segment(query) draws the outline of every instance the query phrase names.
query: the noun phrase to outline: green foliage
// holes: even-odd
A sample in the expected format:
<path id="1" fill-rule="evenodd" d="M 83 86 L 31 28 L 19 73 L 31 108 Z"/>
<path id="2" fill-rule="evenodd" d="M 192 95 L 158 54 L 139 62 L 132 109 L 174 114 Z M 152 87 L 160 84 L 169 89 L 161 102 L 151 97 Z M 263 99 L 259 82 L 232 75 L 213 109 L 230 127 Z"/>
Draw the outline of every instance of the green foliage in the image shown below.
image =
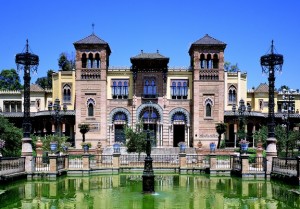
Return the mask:
<path id="1" fill-rule="evenodd" d="M 5 69 L 0 72 L 0 90 L 21 90 L 23 88 L 20 82 L 20 78 L 18 74 L 15 69 L 9 69 L 11 70 Z"/>
<path id="2" fill-rule="evenodd" d="M 255 138 L 255 142 L 256 144 L 259 140 L 264 144 L 262 145 L 266 145 L 266 141 L 268 136 L 268 131 L 267 126 L 262 126 L 259 130 L 254 132 L 253 134 L 254 140 Z"/>
<path id="3" fill-rule="evenodd" d="M 236 72 L 240 70 L 237 63 L 234 65 L 233 65 L 229 62 L 226 61 L 224 64 L 224 69 L 229 72 Z"/>
<path id="4" fill-rule="evenodd" d="M 277 142 L 277 150 L 279 153 L 283 151 L 285 149 L 286 145 L 286 129 L 280 125 L 277 125 L 275 128 L 275 135 Z"/>
<path id="5" fill-rule="evenodd" d="M 5 118 L 2 116 L 0 116 L 0 139 L 4 140 L 5 142 L 5 146 L 2 150 L 1 152 L 3 156 L 14 157 L 20 156 L 21 154 L 21 149 L 22 145 L 21 141 L 22 137 L 22 130 L 18 128 L 17 128 Z"/>
<path id="6" fill-rule="evenodd" d="M 143 129 L 141 126 L 139 130 L 135 130 L 135 132 L 131 127 L 127 127 L 127 125 L 124 129 L 126 139 L 127 139 L 126 145 L 127 149 L 127 152 L 130 153 L 135 152 L 139 154 L 146 151 L 146 133 L 142 131 Z"/>
<path id="7" fill-rule="evenodd" d="M 219 123 L 217 123 L 215 127 L 217 132 L 219 136 L 218 137 L 218 143 L 217 148 L 219 149 L 221 145 L 221 135 L 226 132 L 227 128 L 227 125 L 225 123 L 221 122 Z M 225 147 L 225 142 L 224 145 Z"/>
<path id="8" fill-rule="evenodd" d="M 75 63 L 74 58 L 68 58 L 68 57 L 67 53 L 61 53 L 59 58 L 58 61 L 58 65 L 62 71 L 70 71 L 74 69 L 75 67 Z"/>
<path id="9" fill-rule="evenodd" d="M 54 72 L 54 71 L 50 69 L 50 70 L 47 71 L 47 76 L 45 77 L 38 78 L 35 83 L 42 87 L 42 88 L 47 89 L 45 88 L 52 89 L 52 75 Z"/>
<path id="10" fill-rule="evenodd" d="M 40 138 L 43 144 L 42 148 L 43 148 L 44 151 L 50 151 L 50 142 L 57 142 L 58 144 L 58 151 L 63 151 L 62 145 L 64 145 L 68 139 L 69 138 L 64 136 L 62 137 L 55 135 L 48 135 Z M 32 136 L 33 148 L 35 151 L 36 147 L 37 146 L 35 146 L 38 139 L 38 136 Z"/>

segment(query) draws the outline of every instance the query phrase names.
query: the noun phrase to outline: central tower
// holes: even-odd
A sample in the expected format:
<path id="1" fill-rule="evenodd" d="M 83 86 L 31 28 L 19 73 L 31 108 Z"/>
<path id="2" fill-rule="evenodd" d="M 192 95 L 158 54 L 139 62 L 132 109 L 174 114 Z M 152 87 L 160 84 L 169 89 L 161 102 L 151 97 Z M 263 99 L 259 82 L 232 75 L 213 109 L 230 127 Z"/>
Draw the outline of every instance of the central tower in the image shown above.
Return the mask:
<path id="1" fill-rule="evenodd" d="M 191 63 L 191 67 L 193 71 L 193 109 L 192 107 L 193 115 L 193 131 L 194 145 L 195 147 L 199 140 L 204 144 L 208 145 L 211 142 L 216 142 L 218 136 L 215 129 L 216 123 L 224 120 L 224 92 L 227 90 L 224 90 L 224 51 L 226 47 L 226 44 L 206 34 L 204 37 L 198 40 L 191 45 L 189 52 Z"/>
<path id="2" fill-rule="evenodd" d="M 82 123 L 89 124 L 90 126 L 90 130 L 86 137 L 87 141 L 91 142 L 94 148 L 99 140 L 100 140 L 102 144 L 106 145 L 107 114 L 106 116 L 107 104 L 107 72 L 109 64 L 109 58 L 111 51 L 108 43 L 98 37 L 93 32 L 91 35 L 74 43 L 76 51 L 76 98 L 75 102 L 76 106 L 76 147 L 79 147 L 82 140 L 81 135 L 78 129 L 78 125 Z"/>

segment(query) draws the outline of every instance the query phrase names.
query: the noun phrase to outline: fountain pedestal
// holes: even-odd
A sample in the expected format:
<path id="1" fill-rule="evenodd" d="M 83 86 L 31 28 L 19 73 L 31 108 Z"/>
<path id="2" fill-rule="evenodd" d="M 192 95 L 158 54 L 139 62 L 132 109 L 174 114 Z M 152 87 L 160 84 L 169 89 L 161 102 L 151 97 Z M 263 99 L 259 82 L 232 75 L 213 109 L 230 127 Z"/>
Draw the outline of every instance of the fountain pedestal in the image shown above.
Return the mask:
<path id="1" fill-rule="evenodd" d="M 143 193 L 146 194 L 150 194 L 155 193 L 154 188 L 154 175 L 152 163 L 153 161 L 151 155 L 151 148 L 150 137 L 150 133 L 148 129 L 147 133 L 147 137 L 146 152 L 147 156 L 145 158 L 144 165 L 144 169 L 142 177 L 143 183 Z"/>

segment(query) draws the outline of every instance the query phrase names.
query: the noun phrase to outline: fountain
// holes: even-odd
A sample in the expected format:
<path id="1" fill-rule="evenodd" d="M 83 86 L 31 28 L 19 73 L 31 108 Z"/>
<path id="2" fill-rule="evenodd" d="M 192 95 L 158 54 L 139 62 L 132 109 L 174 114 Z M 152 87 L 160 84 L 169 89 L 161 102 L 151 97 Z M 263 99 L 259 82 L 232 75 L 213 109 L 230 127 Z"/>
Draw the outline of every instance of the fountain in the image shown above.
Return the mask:
<path id="1" fill-rule="evenodd" d="M 146 147 L 146 155 L 144 163 L 144 168 L 142 177 L 143 181 L 143 193 L 146 194 L 151 194 L 155 193 L 154 188 L 154 175 L 152 163 L 151 150 L 150 134 L 149 127 L 147 131 L 147 135 L 146 142 L 147 140 Z"/>

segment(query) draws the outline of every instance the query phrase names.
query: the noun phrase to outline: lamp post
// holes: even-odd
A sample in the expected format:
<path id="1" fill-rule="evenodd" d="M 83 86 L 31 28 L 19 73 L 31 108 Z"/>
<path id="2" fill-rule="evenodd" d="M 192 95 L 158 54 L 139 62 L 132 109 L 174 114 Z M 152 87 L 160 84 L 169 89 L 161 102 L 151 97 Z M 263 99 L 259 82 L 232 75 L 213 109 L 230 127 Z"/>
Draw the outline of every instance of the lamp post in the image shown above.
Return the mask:
<path id="1" fill-rule="evenodd" d="M 272 39 L 271 46 L 271 52 L 272 53 L 261 56 L 260 61 L 260 63 L 262 67 L 262 72 L 269 75 L 268 79 L 269 83 L 269 89 L 268 116 L 268 129 L 267 148 L 267 152 L 272 153 L 277 153 L 275 134 L 275 122 L 274 105 L 274 101 L 275 79 L 275 71 L 281 72 L 282 71 L 283 59 L 283 55 L 274 53 L 274 48 L 273 41 Z"/>
<path id="2" fill-rule="evenodd" d="M 289 139 L 290 124 L 289 120 L 290 114 L 294 113 L 295 108 L 294 99 L 295 99 L 294 95 L 296 91 L 291 89 L 283 89 L 282 91 L 283 93 L 284 109 L 282 110 L 283 114 L 282 118 L 283 122 L 283 126 L 286 130 L 286 158 L 288 157 Z"/>
<path id="3" fill-rule="evenodd" d="M 246 138 L 247 133 L 245 131 L 245 118 L 250 115 L 251 110 L 251 106 L 249 103 L 246 107 L 244 100 L 242 98 L 239 102 L 239 105 L 237 110 L 235 103 L 234 105 L 233 103 L 232 110 L 235 116 L 237 112 L 237 114 L 239 123 L 238 130 L 237 134 L 238 138 L 240 141 L 246 139 L 247 137 Z"/>
<path id="4" fill-rule="evenodd" d="M 52 106 L 52 104 L 49 104 L 48 106 L 48 110 L 53 118 L 55 126 L 55 133 L 58 137 L 59 133 L 59 125 L 61 121 L 62 117 L 63 117 L 67 110 L 67 106 L 65 103 L 63 106 L 63 113 L 61 113 L 61 109 L 60 100 L 57 98 Z"/>
<path id="5" fill-rule="evenodd" d="M 38 56 L 34 54 L 29 52 L 29 47 L 28 40 L 26 40 L 26 51 L 21 53 L 18 53 L 15 57 L 15 62 L 17 66 L 18 71 L 24 70 L 24 101 L 23 106 L 24 104 L 24 110 L 23 123 L 22 125 L 23 129 L 22 150 L 22 155 L 25 156 L 32 156 L 32 148 L 30 135 L 31 131 L 30 110 L 30 79 L 31 81 L 30 72 L 32 71 L 36 71 L 39 64 L 39 58 Z"/>

